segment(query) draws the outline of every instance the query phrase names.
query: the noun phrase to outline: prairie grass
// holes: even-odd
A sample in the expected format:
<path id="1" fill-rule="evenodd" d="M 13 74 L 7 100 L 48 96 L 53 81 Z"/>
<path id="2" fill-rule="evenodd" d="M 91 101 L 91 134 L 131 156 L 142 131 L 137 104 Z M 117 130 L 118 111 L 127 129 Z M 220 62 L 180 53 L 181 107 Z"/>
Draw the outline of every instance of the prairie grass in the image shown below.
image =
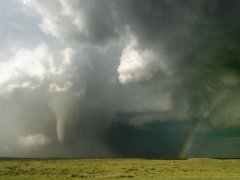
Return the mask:
<path id="1" fill-rule="evenodd" d="M 5 159 L 0 161 L 0 179 L 27 179 L 31 180 L 36 179 L 103 179 L 101 180 L 110 179 L 165 179 L 163 180 L 172 179 L 240 179 L 240 160 L 238 159 L 233 160 L 205 159 L 174 160 L 157 160 L 135 159 L 14 159 L 9 160 Z"/>

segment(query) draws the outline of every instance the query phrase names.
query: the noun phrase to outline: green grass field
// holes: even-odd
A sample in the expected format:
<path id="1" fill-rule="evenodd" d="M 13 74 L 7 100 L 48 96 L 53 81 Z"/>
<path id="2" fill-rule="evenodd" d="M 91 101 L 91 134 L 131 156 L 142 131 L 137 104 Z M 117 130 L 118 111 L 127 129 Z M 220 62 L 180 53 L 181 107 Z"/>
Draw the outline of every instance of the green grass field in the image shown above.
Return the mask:
<path id="1" fill-rule="evenodd" d="M 229 160 L 207 159 L 172 160 L 155 160 L 133 159 L 58 159 L 49 160 L 43 159 L 37 160 L 26 159 L 12 160 L 4 159 L 0 161 L 0 179 L 67 179 L 165 179 L 236 179 L 240 179 L 240 160 Z"/>

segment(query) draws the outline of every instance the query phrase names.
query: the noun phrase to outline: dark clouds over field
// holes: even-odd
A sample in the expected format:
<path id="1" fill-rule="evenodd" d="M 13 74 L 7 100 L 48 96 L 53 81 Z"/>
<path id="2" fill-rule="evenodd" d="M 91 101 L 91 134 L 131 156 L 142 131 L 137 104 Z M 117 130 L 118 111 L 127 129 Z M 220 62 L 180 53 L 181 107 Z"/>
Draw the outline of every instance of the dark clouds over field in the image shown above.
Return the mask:
<path id="1" fill-rule="evenodd" d="M 203 123 L 199 126 L 189 152 L 189 156 L 208 157 L 240 157 L 240 98 L 239 94 L 240 58 L 240 2 L 236 0 L 187 0 L 181 1 L 171 0 L 8 0 L 3 0 L 0 5 L 0 36 L 2 44 L 0 50 L 0 156 L 47 157 L 137 157 L 160 158 L 178 158 L 191 129 L 203 113 Z"/>

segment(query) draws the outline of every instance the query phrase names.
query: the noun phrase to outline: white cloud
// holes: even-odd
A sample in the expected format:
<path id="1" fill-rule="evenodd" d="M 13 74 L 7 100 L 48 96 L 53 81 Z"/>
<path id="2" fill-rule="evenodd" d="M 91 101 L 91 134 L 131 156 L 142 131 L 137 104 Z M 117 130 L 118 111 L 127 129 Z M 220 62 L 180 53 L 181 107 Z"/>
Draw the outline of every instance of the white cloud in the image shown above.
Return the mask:
<path id="1" fill-rule="evenodd" d="M 79 9 L 76 9 L 76 7 L 79 7 L 77 1 L 71 1 L 71 3 L 65 0 L 57 0 L 53 1 L 45 0 L 37 1 L 39 0 L 34 0 L 32 1 L 34 5 L 34 6 L 37 10 L 42 16 L 42 22 L 40 25 L 41 29 L 46 33 L 51 35 L 57 38 L 68 37 L 78 33 L 82 33 L 86 30 L 85 27 L 85 20 L 83 10 Z"/>
<path id="2" fill-rule="evenodd" d="M 42 134 L 29 134 L 31 135 L 23 136 L 19 136 L 17 140 L 17 144 L 23 148 L 36 148 L 41 146 L 45 146 L 51 143 L 52 140 L 48 137 Z"/>
<path id="3" fill-rule="evenodd" d="M 88 1 L 88 0 L 51 0 L 31 0 L 33 6 L 41 16 L 41 21 L 39 24 L 39 26 L 43 32 L 52 36 L 62 41 L 62 40 L 69 43 L 69 40 L 79 40 L 83 41 L 88 40 L 96 42 L 104 41 L 116 35 L 110 2 L 106 0 L 101 1 L 95 0 Z M 98 6 L 98 8 L 95 7 Z"/>
<path id="4" fill-rule="evenodd" d="M 46 68 L 48 60 L 52 58 L 47 54 L 49 54 L 47 46 L 43 44 L 42 44 L 33 50 L 30 50 L 22 48 L 16 51 L 15 55 L 6 59 L 6 60 L 0 63 L 0 89 L 1 87 L 0 94 L 5 93 L 11 91 L 12 91 L 16 88 L 22 87 L 25 88 L 33 88 L 35 87 L 42 82 L 45 76 L 46 76 L 47 70 Z"/>
<path id="5" fill-rule="evenodd" d="M 46 86 L 46 82 L 47 83 L 51 92 L 56 91 L 65 91 L 69 90 L 72 86 L 71 79 L 71 71 L 72 61 L 75 55 L 74 51 L 70 48 L 66 48 L 63 52 L 55 52 L 51 51 L 49 47 L 45 44 L 40 44 L 34 49 L 29 49 L 21 48 L 17 50 L 13 56 L 7 58 L 2 62 L 0 64 L 0 94 L 8 93 L 13 91 L 18 88 L 34 89 L 40 86 Z"/>
<path id="6" fill-rule="evenodd" d="M 69 88 L 70 89 L 72 87 L 72 83 L 68 81 L 66 82 L 61 86 L 59 84 L 53 83 L 49 85 L 49 90 L 48 88 L 49 92 L 67 92 Z"/>
<path id="7" fill-rule="evenodd" d="M 134 35 L 128 34 L 130 40 L 127 45 L 123 50 L 120 59 L 120 64 L 117 70 L 119 74 L 119 79 L 120 83 L 125 84 L 127 84 L 135 82 L 139 82 L 151 79 L 154 75 L 156 73 L 159 71 L 167 72 L 167 67 L 165 63 L 151 50 L 147 49 L 142 50 L 137 48 L 138 44 L 137 38 Z"/>

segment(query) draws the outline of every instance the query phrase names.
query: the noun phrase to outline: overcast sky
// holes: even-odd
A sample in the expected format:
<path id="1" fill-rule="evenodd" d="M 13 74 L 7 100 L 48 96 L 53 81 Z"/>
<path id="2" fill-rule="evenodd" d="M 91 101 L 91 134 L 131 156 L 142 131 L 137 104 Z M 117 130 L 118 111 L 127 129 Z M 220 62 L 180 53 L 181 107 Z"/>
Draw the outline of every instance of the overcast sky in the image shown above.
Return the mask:
<path id="1" fill-rule="evenodd" d="M 187 157 L 240 157 L 240 151 L 240 29 L 240 1 L 234 0 L 112 0 L 2 0 L 0 4 L 0 37 L 1 41 L 0 52 L 0 156 L 21 157 L 134 157 L 157 158 L 179 158 L 187 141 L 192 138 L 188 151 Z"/>

